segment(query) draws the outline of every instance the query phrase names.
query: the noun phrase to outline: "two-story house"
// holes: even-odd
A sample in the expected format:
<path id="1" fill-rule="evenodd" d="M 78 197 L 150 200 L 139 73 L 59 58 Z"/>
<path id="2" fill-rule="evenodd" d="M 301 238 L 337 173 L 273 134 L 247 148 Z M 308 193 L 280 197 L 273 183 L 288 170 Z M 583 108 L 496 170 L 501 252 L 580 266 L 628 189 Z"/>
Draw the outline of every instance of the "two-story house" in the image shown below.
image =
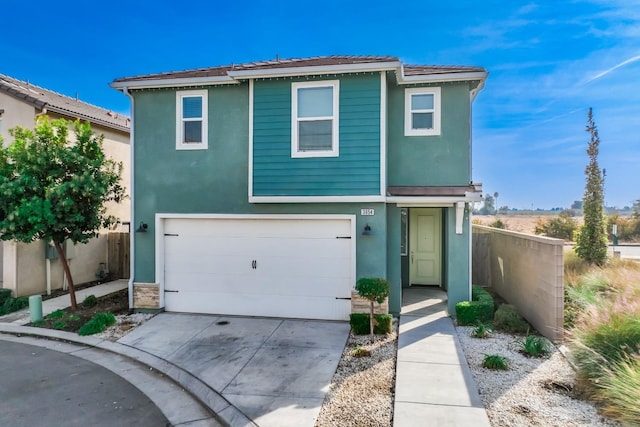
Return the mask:
<path id="1" fill-rule="evenodd" d="M 188 312 L 348 320 L 351 291 L 359 277 L 382 277 L 391 281 L 390 312 L 399 313 L 403 286 L 434 285 L 447 290 L 450 312 L 456 303 L 470 298 L 471 204 L 480 200 L 482 188 L 471 181 L 471 104 L 487 78 L 484 68 L 405 65 L 396 57 L 360 56 L 331 56 L 300 59 L 286 59 L 115 79 L 110 85 L 130 96 L 132 116 L 133 194 L 132 222 L 138 229 L 133 241 L 131 290 L 133 307 Z"/>
<path id="2" fill-rule="evenodd" d="M 47 116 L 52 120 L 62 118 L 69 121 L 81 120 L 89 122 L 94 133 L 104 135 L 103 150 L 107 156 L 123 164 L 121 183 L 125 188 L 129 188 L 130 134 L 130 120 L 128 116 L 111 111 L 56 92 L 0 73 L 0 135 L 6 145 L 14 140 L 8 131 L 17 126 L 30 129 L 34 128 L 36 119 L 40 116 Z M 66 287 L 62 265 L 55 252 L 46 250 L 46 242 L 40 241 L 26 244 L 14 241 L 0 241 L 0 287 L 12 289 L 14 296 L 28 296 Z M 107 241 L 107 230 L 103 230 L 98 237 L 83 245 L 67 246 L 67 254 L 72 275 L 76 284 L 94 281 L 99 278 L 96 273 L 109 268 Z M 109 213 L 117 217 L 121 223 L 129 222 L 130 200 L 126 199 L 120 203 L 110 202 L 106 206 Z M 69 134 L 73 139 L 73 130 Z"/>

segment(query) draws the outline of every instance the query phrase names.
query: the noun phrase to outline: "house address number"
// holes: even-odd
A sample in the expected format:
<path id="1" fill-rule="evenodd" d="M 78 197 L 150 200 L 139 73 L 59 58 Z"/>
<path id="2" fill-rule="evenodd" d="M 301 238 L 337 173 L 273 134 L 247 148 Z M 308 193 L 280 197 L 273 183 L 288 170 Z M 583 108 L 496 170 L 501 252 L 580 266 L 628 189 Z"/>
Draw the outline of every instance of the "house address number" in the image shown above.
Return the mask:
<path id="1" fill-rule="evenodd" d="M 361 216 L 374 216 L 375 213 L 374 209 L 367 209 L 363 208 L 362 210 L 361 208 Z"/>

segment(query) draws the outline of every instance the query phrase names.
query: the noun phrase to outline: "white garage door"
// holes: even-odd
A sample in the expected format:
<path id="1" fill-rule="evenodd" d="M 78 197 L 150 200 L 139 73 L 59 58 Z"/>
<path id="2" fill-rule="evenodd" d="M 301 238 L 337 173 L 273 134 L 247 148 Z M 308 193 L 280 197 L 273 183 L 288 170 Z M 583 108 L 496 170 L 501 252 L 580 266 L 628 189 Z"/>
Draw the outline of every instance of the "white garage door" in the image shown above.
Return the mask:
<path id="1" fill-rule="evenodd" d="M 351 224 L 350 219 L 285 219 L 281 218 L 267 219 L 258 217 L 238 219 L 228 217 L 212 219 L 182 219 L 172 218 L 164 220 L 164 265 L 165 309 L 169 311 L 320 319 L 347 320 L 350 310 L 350 295 L 354 278 L 352 253 Z"/>

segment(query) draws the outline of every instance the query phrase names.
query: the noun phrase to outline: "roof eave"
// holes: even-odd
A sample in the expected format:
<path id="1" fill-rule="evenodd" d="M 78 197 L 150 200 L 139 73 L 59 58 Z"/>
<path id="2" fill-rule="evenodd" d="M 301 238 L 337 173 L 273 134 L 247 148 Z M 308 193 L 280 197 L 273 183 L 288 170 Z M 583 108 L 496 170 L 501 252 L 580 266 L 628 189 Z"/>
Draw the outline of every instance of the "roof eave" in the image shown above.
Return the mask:
<path id="1" fill-rule="evenodd" d="M 464 196 L 386 196 L 386 203 L 395 203 L 398 207 L 427 206 L 451 206 L 458 202 L 470 203 L 479 202 L 482 200 L 482 194 L 475 192 L 466 192 Z"/>
<path id="2" fill-rule="evenodd" d="M 178 78 L 147 79 L 135 80 L 123 80 L 111 82 L 109 85 L 116 90 L 121 90 L 125 88 L 132 89 L 158 88 L 169 87 L 179 87 L 199 85 L 236 84 L 239 82 L 228 76 L 210 76 L 208 77 Z"/>
<path id="3" fill-rule="evenodd" d="M 426 83 L 447 82 L 470 81 L 479 81 L 483 84 L 489 74 L 486 72 L 478 72 L 459 72 L 451 73 L 429 74 L 405 76 L 403 72 L 398 80 L 398 84 L 411 84 Z"/>

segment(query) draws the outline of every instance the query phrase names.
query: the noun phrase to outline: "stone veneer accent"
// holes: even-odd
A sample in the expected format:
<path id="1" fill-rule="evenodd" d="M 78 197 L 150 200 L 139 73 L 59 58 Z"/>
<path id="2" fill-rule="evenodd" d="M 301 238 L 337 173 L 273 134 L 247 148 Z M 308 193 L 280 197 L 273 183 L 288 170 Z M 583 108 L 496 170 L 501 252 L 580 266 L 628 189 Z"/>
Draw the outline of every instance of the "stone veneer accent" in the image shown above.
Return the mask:
<path id="1" fill-rule="evenodd" d="M 135 309 L 159 309 L 159 284 L 138 283 L 134 283 L 133 290 L 133 301 Z"/>
<path id="2" fill-rule="evenodd" d="M 351 313 L 370 313 L 370 300 L 360 297 L 356 290 L 352 290 L 351 297 Z M 388 297 L 382 304 L 374 303 L 374 314 L 386 314 L 389 312 L 388 307 Z"/>

